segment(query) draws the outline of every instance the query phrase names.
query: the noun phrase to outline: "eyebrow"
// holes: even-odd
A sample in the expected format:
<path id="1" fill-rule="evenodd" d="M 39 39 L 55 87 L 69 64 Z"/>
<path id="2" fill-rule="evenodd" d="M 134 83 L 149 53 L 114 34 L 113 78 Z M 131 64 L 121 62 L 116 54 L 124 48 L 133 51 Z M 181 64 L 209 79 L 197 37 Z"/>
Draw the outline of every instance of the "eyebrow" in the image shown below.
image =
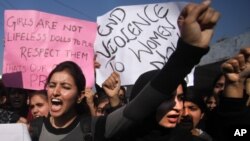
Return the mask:
<path id="1" fill-rule="evenodd" d="M 47 84 L 52 84 L 50 83 L 57 84 L 58 83 L 63 85 L 66 84 L 72 86 L 72 84 L 64 81 L 63 82 L 51 81 Z"/>

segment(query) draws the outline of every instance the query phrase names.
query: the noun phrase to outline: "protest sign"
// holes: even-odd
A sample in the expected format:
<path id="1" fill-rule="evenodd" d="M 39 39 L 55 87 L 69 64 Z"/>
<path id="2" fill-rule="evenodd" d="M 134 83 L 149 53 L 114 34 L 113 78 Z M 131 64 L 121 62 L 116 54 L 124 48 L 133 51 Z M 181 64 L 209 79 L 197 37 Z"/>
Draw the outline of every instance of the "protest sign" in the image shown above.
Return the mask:
<path id="1" fill-rule="evenodd" d="M 168 3 L 162 3 L 142 5 L 124 6 L 115 8 L 104 15 L 97 18 L 97 22 L 98 26 L 97 31 L 97 36 L 95 44 L 95 50 L 97 57 L 97 61 L 102 64 L 100 68 L 96 70 L 96 80 L 98 84 L 104 83 L 103 82 L 114 70 L 120 73 L 122 85 L 132 85 L 139 76 L 141 74 L 147 71 L 155 69 L 161 69 L 168 60 L 171 54 L 175 51 L 178 38 L 180 37 L 177 21 L 179 14 L 186 3 L 178 2 L 170 2 Z"/>
<path id="2" fill-rule="evenodd" d="M 31 140 L 27 127 L 27 125 L 19 123 L 17 124 L 0 124 L 0 139 L 3 141 L 31 141 Z"/>
<path id="3" fill-rule="evenodd" d="M 5 10 L 5 22 L 4 26 L 5 32 L 5 46 L 4 51 L 3 74 L 3 79 L 6 86 L 31 89 L 43 89 L 47 76 L 50 72 L 58 63 L 69 60 L 75 62 L 81 67 L 86 79 L 87 84 L 90 88 L 94 83 L 94 70 L 93 66 L 94 50 L 93 46 L 96 34 L 96 23 L 47 13 L 31 10 Z"/>

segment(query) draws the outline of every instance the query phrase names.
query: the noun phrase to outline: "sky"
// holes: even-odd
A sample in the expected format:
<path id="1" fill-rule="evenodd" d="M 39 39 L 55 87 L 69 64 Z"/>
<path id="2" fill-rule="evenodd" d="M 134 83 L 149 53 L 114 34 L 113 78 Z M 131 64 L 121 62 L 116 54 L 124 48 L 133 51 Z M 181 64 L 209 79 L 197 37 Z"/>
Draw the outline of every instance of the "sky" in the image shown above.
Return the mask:
<path id="1" fill-rule="evenodd" d="M 54 14 L 91 21 L 95 22 L 97 16 L 100 16 L 118 6 L 145 4 L 160 3 L 174 1 L 181 1 L 179 0 L 0 0 L 0 12 L 1 16 L 0 21 L 0 38 L 4 39 L 4 10 L 10 9 L 13 10 L 37 10 Z M 214 43 L 218 40 L 224 38 L 230 38 L 250 31 L 250 20 L 249 16 L 250 12 L 250 0 L 212 0 L 212 7 L 217 10 L 221 13 L 221 18 L 219 22 L 216 27 L 216 31 L 213 38 L 212 43 Z M 0 57 L 3 61 L 3 40 L 0 40 Z M 186 2 L 194 2 L 198 3 L 203 0 L 186 0 Z M 0 74 L 2 71 L 2 61 L 0 61 Z"/>

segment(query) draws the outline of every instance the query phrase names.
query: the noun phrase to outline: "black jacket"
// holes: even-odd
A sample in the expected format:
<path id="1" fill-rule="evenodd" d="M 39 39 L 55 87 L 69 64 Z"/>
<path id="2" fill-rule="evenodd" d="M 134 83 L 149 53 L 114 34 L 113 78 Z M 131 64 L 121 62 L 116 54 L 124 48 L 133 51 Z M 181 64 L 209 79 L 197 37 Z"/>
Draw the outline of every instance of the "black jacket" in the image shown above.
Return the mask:
<path id="1" fill-rule="evenodd" d="M 94 124 L 94 128 L 93 132 L 95 141 L 112 140 L 127 140 L 136 141 L 163 140 L 167 141 L 174 140 L 176 141 L 181 140 L 188 140 L 187 137 L 191 137 L 190 134 L 182 134 L 188 132 L 179 132 L 170 131 L 170 129 L 161 129 L 157 127 L 157 123 L 154 122 L 154 114 L 158 106 L 164 101 L 169 100 L 173 97 L 172 93 L 176 90 L 177 86 L 182 83 L 182 82 L 186 76 L 192 69 L 196 64 L 198 64 L 202 56 L 208 52 L 208 49 L 204 49 L 191 46 L 185 43 L 180 39 L 178 42 L 176 51 L 173 53 L 166 64 L 158 74 L 151 80 L 145 86 L 133 100 L 128 104 L 109 114 L 107 117 L 98 119 L 96 121 Z M 179 130 L 177 128 L 173 130 Z"/>
<path id="2" fill-rule="evenodd" d="M 235 140 L 240 141 L 249 141 L 250 137 L 250 108 L 246 106 L 246 99 L 244 98 L 232 98 L 220 97 L 220 103 L 218 107 L 213 111 L 209 115 L 207 123 L 206 122 L 207 131 L 212 137 L 215 141 Z M 241 130 L 242 129 L 246 129 L 248 133 L 242 136 L 239 136 L 235 133 L 237 129 Z"/>

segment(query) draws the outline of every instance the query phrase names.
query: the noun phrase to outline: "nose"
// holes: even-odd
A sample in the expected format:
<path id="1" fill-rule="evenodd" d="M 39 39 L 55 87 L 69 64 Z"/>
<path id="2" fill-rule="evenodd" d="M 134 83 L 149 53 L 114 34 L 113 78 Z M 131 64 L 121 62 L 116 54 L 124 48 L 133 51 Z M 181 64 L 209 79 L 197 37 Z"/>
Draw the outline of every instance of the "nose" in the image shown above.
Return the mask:
<path id="1" fill-rule="evenodd" d="M 174 108 L 176 111 L 181 112 L 183 108 L 183 101 L 178 99 L 176 95 L 175 98 L 175 104 Z"/>
<path id="2" fill-rule="evenodd" d="M 37 115 L 38 111 L 38 110 L 35 106 L 32 110 L 33 115 Z"/>
<path id="3" fill-rule="evenodd" d="M 59 87 L 61 86 L 56 86 L 55 88 L 54 86 L 53 93 L 52 91 L 53 96 L 57 96 L 60 95 L 61 88 Z"/>
<path id="4" fill-rule="evenodd" d="M 17 92 L 13 94 L 15 96 L 13 97 L 17 97 L 15 98 L 19 97 L 19 94 Z"/>
<path id="5" fill-rule="evenodd" d="M 216 103 L 212 103 L 211 106 L 213 108 L 217 107 L 216 106 Z"/>
<path id="6" fill-rule="evenodd" d="M 189 111 L 187 107 L 186 109 L 184 106 L 182 115 L 184 116 L 188 116 L 189 115 Z"/>

